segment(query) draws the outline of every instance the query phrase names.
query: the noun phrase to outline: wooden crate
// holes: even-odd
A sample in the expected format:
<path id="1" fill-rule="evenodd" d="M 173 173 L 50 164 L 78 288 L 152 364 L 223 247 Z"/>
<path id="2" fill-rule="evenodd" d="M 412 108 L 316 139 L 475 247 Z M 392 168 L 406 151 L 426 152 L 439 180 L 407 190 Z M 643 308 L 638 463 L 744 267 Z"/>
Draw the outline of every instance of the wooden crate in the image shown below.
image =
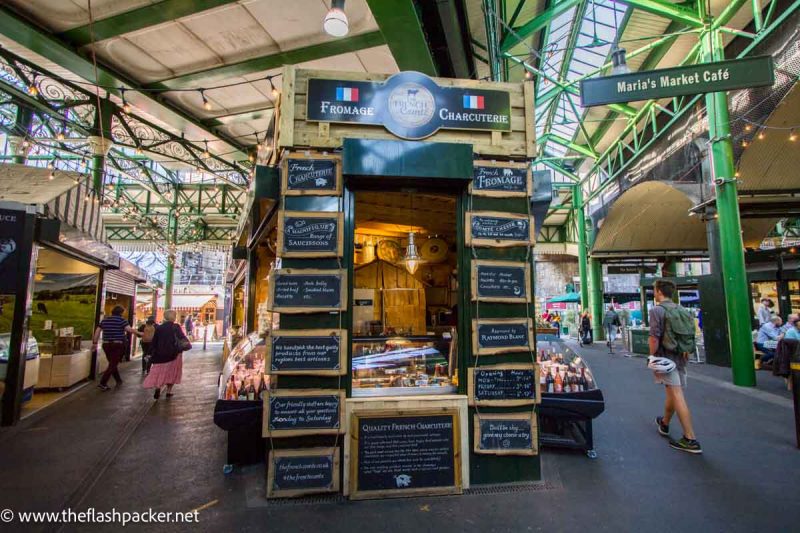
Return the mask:
<path id="1" fill-rule="evenodd" d="M 328 149 L 342 147 L 344 138 L 372 139 L 379 140 L 398 138 L 379 125 L 370 125 L 306 122 L 306 97 L 309 78 L 382 82 L 391 76 L 386 74 L 362 73 L 299 69 L 288 65 L 283 69 L 279 129 L 279 147 L 306 147 Z M 536 149 L 534 118 L 534 91 L 532 82 L 518 83 L 505 83 L 439 78 L 432 78 L 440 87 L 457 87 L 509 91 L 511 107 L 511 132 L 439 130 L 424 141 L 472 144 L 474 152 L 481 155 L 527 159 L 535 157 Z"/>

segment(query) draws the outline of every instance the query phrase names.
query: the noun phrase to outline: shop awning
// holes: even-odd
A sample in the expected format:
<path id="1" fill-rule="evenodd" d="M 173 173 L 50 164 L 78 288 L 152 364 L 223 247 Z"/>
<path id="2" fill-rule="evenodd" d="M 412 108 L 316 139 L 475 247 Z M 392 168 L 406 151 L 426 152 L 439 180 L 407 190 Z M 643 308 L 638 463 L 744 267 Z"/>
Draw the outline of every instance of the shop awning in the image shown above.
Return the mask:
<path id="1" fill-rule="evenodd" d="M 560 295 L 547 300 L 547 302 L 552 303 L 580 303 L 580 295 L 577 293 L 568 293 L 566 294 Z"/>

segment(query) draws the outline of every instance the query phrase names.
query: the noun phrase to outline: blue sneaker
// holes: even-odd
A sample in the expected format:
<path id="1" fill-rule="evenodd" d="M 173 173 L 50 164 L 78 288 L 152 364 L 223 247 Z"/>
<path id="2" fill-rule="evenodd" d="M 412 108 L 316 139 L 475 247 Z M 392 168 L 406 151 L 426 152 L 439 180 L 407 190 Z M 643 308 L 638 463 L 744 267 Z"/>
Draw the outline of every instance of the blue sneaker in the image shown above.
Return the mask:
<path id="1" fill-rule="evenodd" d="M 658 428 L 658 432 L 661 436 L 668 437 L 669 437 L 669 427 L 667 424 L 663 424 L 663 417 L 658 416 L 655 420 Z"/>
<path id="2" fill-rule="evenodd" d="M 681 451 L 694 454 L 702 454 L 702 449 L 698 441 L 693 439 L 688 439 L 684 436 L 678 441 L 671 440 L 669 444 L 671 448 Z"/>

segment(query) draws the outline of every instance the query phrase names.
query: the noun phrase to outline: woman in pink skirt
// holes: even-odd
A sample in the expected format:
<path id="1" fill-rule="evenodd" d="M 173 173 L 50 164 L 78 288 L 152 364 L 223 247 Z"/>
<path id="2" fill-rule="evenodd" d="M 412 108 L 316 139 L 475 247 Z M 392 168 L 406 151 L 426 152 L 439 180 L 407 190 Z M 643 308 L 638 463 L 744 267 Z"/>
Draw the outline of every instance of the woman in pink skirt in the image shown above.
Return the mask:
<path id="1" fill-rule="evenodd" d="M 181 383 L 182 369 L 182 352 L 192 348 L 187 337 L 180 326 L 175 323 L 177 313 L 173 310 L 167 310 L 164 314 L 164 322 L 156 328 L 151 347 L 152 353 L 152 369 L 143 382 L 143 388 L 155 388 L 154 399 L 158 400 L 163 386 L 167 386 L 166 397 L 171 398 L 173 385 Z"/>

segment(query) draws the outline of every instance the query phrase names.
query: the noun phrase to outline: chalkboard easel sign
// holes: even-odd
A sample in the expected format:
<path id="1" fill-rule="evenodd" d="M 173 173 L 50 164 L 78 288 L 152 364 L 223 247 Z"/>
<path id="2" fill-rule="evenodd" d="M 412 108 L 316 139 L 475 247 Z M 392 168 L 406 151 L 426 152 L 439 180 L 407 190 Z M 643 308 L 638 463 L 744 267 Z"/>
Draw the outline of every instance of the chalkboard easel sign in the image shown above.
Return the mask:
<path id="1" fill-rule="evenodd" d="M 303 435 L 344 433 L 344 411 L 345 391 L 333 389 L 286 389 L 282 390 L 271 391 L 264 395 L 263 422 L 263 437 L 286 437 Z"/>
<path id="2" fill-rule="evenodd" d="M 477 454 L 506 455 L 519 455 L 530 456 L 538 454 L 538 430 L 536 413 L 532 411 L 516 413 L 485 413 L 475 414 L 473 420 L 473 451 Z"/>
<path id="3" fill-rule="evenodd" d="M 477 319 L 473 320 L 472 350 L 476 355 L 490 355 L 514 352 L 525 352 L 534 350 L 533 337 L 533 324 L 531 318 L 509 318 L 505 319 Z"/>
<path id="4" fill-rule="evenodd" d="M 470 183 L 470 194 L 478 196 L 506 198 L 510 197 L 524 197 L 529 196 L 532 190 L 532 174 L 530 165 L 525 163 L 489 161 L 474 161 L 473 179 Z"/>
<path id="5" fill-rule="evenodd" d="M 313 212 L 289 211 L 283 210 L 278 218 L 277 247 L 279 257 L 307 258 L 341 257 L 343 252 L 343 233 L 344 217 L 342 212 Z"/>
<path id="6" fill-rule="evenodd" d="M 523 262 L 484 260 L 473 260 L 471 275 L 471 296 L 473 301 L 505 303 L 531 303 L 531 287 L 530 264 Z"/>
<path id="7" fill-rule="evenodd" d="M 461 448 L 458 410 L 454 408 L 434 409 L 412 409 L 400 411 L 377 411 L 355 412 L 351 415 L 350 436 L 351 440 L 350 457 L 349 486 L 351 499 L 360 499 L 430 495 L 460 494 L 464 490 L 461 475 Z"/>
<path id="8" fill-rule="evenodd" d="M 534 228 L 530 216 L 523 214 L 488 211 L 468 211 L 466 215 L 466 245 L 478 247 L 504 247 L 525 246 L 533 244 L 535 240 Z"/>
<path id="9" fill-rule="evenodd" d="M 540 403 L 541 397 L 538 365 L 521 363 L 506 363 L 508 364 L 485 365 L 468 369 L 468 403 L 472 406 L 514 406 L 531 405 Z"/>
<path id="10" fill-rule="evenodd" d="M 337 196 L 341 195 L 342 187 L 342 171 L 341 160 L 340 156 L 313 153 L 293 152 L 284 157 L 281 164 L 281 191 L 284 196 L 316 195 Z"/>
<path id="11" fill-rule="evenodd" d="M 287 498 L 320 493 L 335 493 L 339 491 L 340 485 L 339 465 L 340 461 L 340 447 L 327 448 L 282 449 L 270 451 L 268 459 L 267 488 L 267 498 Z"/>
<path id="12" fill-rule="evenodd" d="M 338 269 L 329 270 L 311 269 L 277 269 L 270 274 L 268 307 L 270 311 L 285 313 L 309 313 L 345 310 L 347 305 L 347 297 L 346 271 Z"/>
<path id="13" fill-rule="evenodd" d="M 310 330 L 273 330 L 266 342 L 265 367 L 267 374 L 284 375 L 327 375 L 334 376 L 347 374 L 346 361 L 347 331 L 343 329 L 314 329 Z"/>

